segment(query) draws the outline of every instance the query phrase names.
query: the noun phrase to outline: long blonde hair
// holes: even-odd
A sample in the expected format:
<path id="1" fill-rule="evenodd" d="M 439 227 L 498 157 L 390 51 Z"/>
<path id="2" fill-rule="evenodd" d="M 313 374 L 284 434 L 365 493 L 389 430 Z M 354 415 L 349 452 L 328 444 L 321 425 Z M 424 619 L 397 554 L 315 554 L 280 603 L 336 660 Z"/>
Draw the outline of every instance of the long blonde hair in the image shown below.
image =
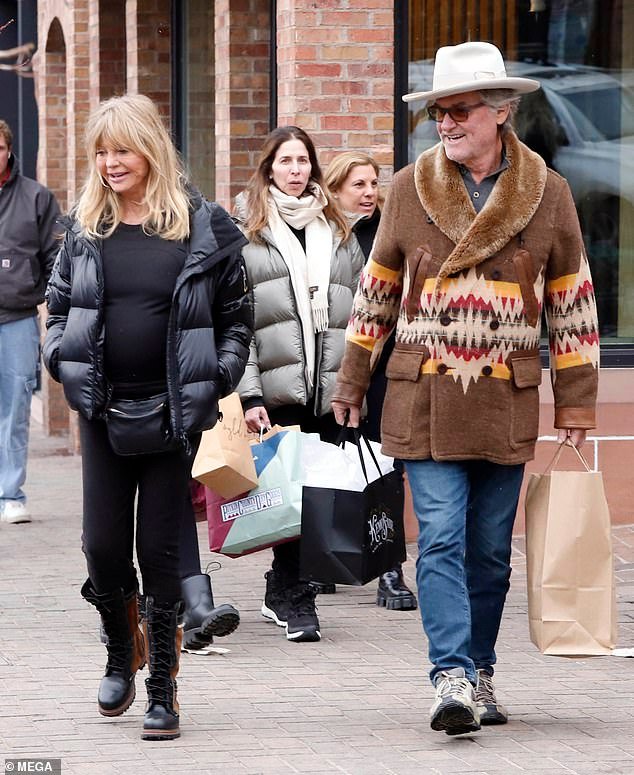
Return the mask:
<path id="1" fill-rule="evenodd" d="M 283 126 L 272 130 L 266 138 L 260 153 L 257 167 L 250 179 L 245 190 L 246 217 L 244 223 L 247 238 L 252 241 L 261 241 L 260 232 L 268 223 L 269 190 L 272 167 L 277 151 L 284 142 L 295 139 L 301 141 L 306 148 L 311 165 L 310 181 L 319 184 L 328 200 L 323 212 L 328 220 L 334 222 L 337 232 L 345 242 L 350 235 L 350 227 L 345 216 L 331 197 L 325 184 L 313 141 L 305 131 L 295 126 Z"/>
<path id="2" fill-rule="evenodd" d="M 372 166 L 378 179 L 380 173 L 380 169 L 378 164 L 373 157 L 366 153 L 359 151 L 347 151 L 337 154 L 331 161 L 325 173 L 325 181 L 328 188 L 333 194 L 338 192 L 352 170 L 358 166 Z M 377 204 L 380 209 L 384 201 L 380 187 L 379 188 Z"/>
<path id="3" fill-rule="evenodd" d="M 180 159 L 153 101 L 145 95 L 128 95 L 111 98 L 101 103 L 89 116 L 85 132 L 85 142 L 88 161 L 88 174 L 74 212 L 84 234 L 92 238 L 110 236 L 121 221 L 122 211 L 120 199 L 99 174 L 96 163 L 96 153 L 104 144 L 133 151 L 147 159 L 149 170 L 144 200 L 149 211 L 142 222 L 144 230 L 168 240 L 181 240 L 189 237 L 189 199 L 186 189 L 186 179 Z"/>

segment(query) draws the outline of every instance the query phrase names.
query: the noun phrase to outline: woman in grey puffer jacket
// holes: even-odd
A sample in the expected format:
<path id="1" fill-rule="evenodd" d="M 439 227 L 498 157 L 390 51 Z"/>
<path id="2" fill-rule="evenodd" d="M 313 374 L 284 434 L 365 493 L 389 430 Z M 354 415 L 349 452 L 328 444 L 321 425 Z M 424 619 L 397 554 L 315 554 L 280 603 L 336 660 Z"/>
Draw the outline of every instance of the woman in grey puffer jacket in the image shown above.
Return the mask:
<path id="1" fill-rule="evenodd" d="M 303 431 L 319 433 L 323 440 L 334 441 L 340 432 L 330 406 L 335 380 L 343 352 L 345 331 L 364 258 L 345 218 L 327 194 L 312 139 L 302 130 L 293 126 L 276 128 L 266 138 L 257 168 L 244 194 L 237 199 L 236 215 L 249 243 L 243 250 L 254 301 L 255 332 L 245 373 L 238 387 L 248 428 L 257 432 L 262 426 L 299 424 Z M 286 629 L 287 639 L 297 642 L 320 640 L 320 630 L 315 608 L 315 589 L 299 578 L 299 539 L 273 547 L 273 568 L 266 573 L 266 591 L 261 613 Z"/>

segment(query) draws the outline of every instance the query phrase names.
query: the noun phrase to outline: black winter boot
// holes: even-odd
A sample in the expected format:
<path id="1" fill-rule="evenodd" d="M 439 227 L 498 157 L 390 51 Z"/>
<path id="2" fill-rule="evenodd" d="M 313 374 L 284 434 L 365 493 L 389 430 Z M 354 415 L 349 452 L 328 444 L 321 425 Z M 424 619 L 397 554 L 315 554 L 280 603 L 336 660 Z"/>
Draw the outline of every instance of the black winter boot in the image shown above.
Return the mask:
<path id="1" fill-rule="evenodd" d="M 183 647 L 189 649 L 201 649 L 213 642 L 213 636 L 222 637 L 230 634 L 238 627 L 240 620 L 239 612 L 230 604 L 223 604 L 215 608 L 210 578 L 208 574 L 193 575 L 181 581 L 182 596 L 185 608 L 183 618 L 184 631 L 183 638 Z"/>
<path id="2" fill-rule="evenodd" d="M 98 711 L 105 716 L 117 716 L 123 714 L 131 705 L 135 697 L 135 673 L 145 665 L 145 647 L 142 633 L 139 627 L 139 619 L 136 590 L 124 595 L 122 588 L 106 594 L 98 594 L 88 579 L 81 589 L 82 596 L 90 603 L 96 607 L 101 617 L 102 627 L 107 641 L 106 645 L 108 656 L 105 672 L 98 691 Z"/>
<path id="3" fill-rule="evenodd" d="M 415 595 L 406 585 L 403 578 L 402 566 L 399 564 L 391 570 L 381 575 L 379 578 L 376 601 L 378 606 L 383 606 L 390 610 L 413 610 L 417 608 L 417 603 Z"/>
<path id="4" fill-rule="evenodd" d="M 141 738 L 145 740 L 170 740 L 180 737 L 176 677 L 178 673 L 180 652 L 183 633 L 183 628 L 178 621 L 181 603 L 167 604 L 162 603 L 151 596 L 146 596 L 146 617 L 144 621 L 144 627 L 148 649 L 148 667 L 150 675 L 145 680 L 148 698 Z"/>

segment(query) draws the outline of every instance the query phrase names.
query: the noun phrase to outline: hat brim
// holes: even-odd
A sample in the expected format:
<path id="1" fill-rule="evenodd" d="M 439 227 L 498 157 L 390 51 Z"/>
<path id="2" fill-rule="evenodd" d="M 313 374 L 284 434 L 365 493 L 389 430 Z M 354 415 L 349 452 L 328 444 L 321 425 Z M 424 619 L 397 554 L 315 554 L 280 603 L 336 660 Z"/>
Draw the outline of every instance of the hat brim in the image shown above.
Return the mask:
<path id="1" fill-rule="evenodd" d="M 502 78 L 483 80 L 479 82 L 473 80 L 453 85 L 444 89 L 433 90 L 424 92 L 414 92 L 403 95 L 401 100 L 408 102 L 423 100 L 428 101 L 456 94 L 494 89 L 510 89 L 519 94 L 529 93 L 538 90 L 541 86 L 540 82 L 532 79 L 517 77 L 506 77 Z"/>

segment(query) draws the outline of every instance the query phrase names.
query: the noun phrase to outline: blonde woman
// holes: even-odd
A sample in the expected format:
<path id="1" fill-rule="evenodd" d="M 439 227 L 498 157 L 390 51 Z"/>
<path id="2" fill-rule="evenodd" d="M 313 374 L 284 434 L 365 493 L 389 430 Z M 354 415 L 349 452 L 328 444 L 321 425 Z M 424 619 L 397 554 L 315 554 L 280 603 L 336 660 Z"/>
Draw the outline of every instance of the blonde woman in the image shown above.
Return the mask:
<path id="1" fill-rule="evenodd" d="M 325 174 L 325 180 L 329 189 L 351 221 L 353 230 L 367 261 L 379 225 L 381 214 L 380 207 L 383 201 L 379 185 L 379 166 L 375 159 L 366 153 L 358 151 L 348 151 L 339 154 L 331 160 Z M 394 347 L 394 331 L 386 341 L 377 360 L 366 396 L 367 414 L 363 431 L 371 440 L 380 441 L 380 424 L 386 385 L 385 367 Z M 412 610 L 417 608 L 416 596 L 405 584 L 401 564 L 399 563 L 379 577 L 376 604 L 391 610 Z M 403 467 L 399 460 L 394 465 Z"/>
<path id="2" fill-rule="evenodd" d="M 256 432 L 261 426 L 299 424 L 305 432 L 316 432 L 326 441 L 335 441 L 340 431 L 329 404 L 344 345 L 344 333 L 364 258 L 356 240 L 350 238 L 349 224 L 327 193 L 312 139 L 297 126 L 275 128 L 265 140 L 257 167 L 244 193 L 237 201 L 236 214 L 249 241 L 243 252 L 254 296 L 255 332 L 247 367 L 238 388 L 249 429 Z M 261 614 L 285 629 L 288 640 L 295 642 L 317 641 L 322 636 L 315 606 L 315 588 L 301 579 L 299 564 L 299 539 L 274 547 L 272 569 L 266 573 L 266 590 Z"/>
<path id="3" fill-rule="evenodd" d="M 180 735 L 176 683 L 182 630 L 178 625 L 181 596 L 179 533 L 188 491 L 192 457 L 202 431 L 216 423 L 219 398 L 232 390 L 243 372 L 252 333 L 252 313 L 241 252 L 244 239 L 223 208 L 206 201 L 187 184 L 175 150 L 154 103 L 143 95 L 129 95 L 105 101 L 91 113 L 86 127 L 87 178 L 79 200 L 65 224 L 65 238 L 47 290 L 48 316 L 44 360 L 53 378 L 61 382 L 69 405 L 79 413 L 84 496 L 82 543 L 89 571 L 81 594 L 99 610 L 107 639 L 108 662 L 98 693 L 98 709 L 104 716 L 120 716 L 135 699 L 135 672 L 148 662 L 147 703 L 142 738 L 150 740 L 172 739 Z M 145 641 L 138 627 L 137 580 L 132 558 L 134 535 L 146 602 Z"/>

